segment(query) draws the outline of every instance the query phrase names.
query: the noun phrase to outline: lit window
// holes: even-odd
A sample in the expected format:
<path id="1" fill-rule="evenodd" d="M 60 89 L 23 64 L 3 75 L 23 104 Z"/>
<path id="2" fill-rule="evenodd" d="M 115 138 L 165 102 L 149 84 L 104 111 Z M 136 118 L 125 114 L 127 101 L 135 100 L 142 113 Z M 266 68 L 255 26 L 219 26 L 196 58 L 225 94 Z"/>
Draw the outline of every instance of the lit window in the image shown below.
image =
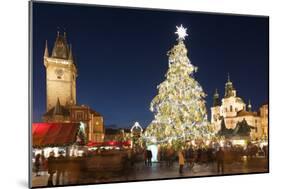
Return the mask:
<path id="1" fill-rule="evenodd" d="M 76 117 L 79 121 L 80 120 L 83 118 L 83 112 L 77 112 Z"/>

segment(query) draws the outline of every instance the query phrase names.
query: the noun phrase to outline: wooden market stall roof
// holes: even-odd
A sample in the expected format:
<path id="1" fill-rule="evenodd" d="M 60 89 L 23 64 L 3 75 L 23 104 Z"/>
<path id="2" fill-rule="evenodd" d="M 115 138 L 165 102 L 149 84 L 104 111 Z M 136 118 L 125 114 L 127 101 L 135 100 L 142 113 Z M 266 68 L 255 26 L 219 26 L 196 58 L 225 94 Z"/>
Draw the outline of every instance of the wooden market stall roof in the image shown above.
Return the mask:
<path id="1" fill-rule="evenodd" d="M 77 132 L 78 134 L 80 124 L 78 123 L 33 123 L 32 126 L 32 144 L 33 148 L 51 147 L 55 147 L 64 146 L 70 145 L 76 142 Z"/>

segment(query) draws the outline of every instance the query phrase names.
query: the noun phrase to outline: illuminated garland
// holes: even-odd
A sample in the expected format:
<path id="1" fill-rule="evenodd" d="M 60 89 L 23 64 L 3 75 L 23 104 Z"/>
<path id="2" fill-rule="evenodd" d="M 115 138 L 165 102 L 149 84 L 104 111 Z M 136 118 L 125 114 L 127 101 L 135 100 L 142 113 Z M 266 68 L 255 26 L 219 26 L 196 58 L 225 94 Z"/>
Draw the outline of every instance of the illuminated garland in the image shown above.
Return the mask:
<path id="1" fill-rule="evenodd" d="M 158 93 L 151 102 L 150 109 L 154 114 L 154 120 L 149 124 L 143 137 L 144 140 L 151 143 L 183 143 L 184 141 L 198 139 L 211 139 L 214 135 L 211 126 L 207 119 L 205 100 L 206 95 L 198 82 L 193 77 L 193 73 L 197 72 L 197 67 L 193 66 L 187 56 L 187 49 L 183 41 L 185 36 L 187 36 L 186 29 L 182 27 L 177 27 L 178 31 L 176 33 L 179 35 L 177 44 L 168 52 L 169 60 L 169 68 L 165 76 L 167 79 L 157 86 Z"/>

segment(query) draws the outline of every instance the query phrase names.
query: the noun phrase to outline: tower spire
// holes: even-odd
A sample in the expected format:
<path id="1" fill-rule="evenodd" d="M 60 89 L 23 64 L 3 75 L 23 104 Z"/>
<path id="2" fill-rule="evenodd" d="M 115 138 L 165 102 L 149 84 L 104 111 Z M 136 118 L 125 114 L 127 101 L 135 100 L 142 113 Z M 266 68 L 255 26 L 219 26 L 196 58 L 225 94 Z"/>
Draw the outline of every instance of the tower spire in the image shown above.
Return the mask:
<path id="1" fill-rule="evenodd" d="M 228 76 L 228 82 L 232 82 L 230 80 L 230 75 L 229 72 L 227 78 Z"/>
<path id="2" fill-rule="evenodd" d="M 227 77 L 227 81 L 225 85 L 225 97 L 235 96 L 234 88 L 232 83 L 230 79 L 230 75 L 228 72 Z"/>
<path id="3" fill-rule="evenodd" d="M 44 57 L 49 57 L 48 47 L 47 42 L 47 41 L 46 39 L 45 48 Z"/>
<path id="4" fill-rule="evenodd" d="M 58 115 L 62 114 L 62 108 L 61 107 L 59 98 L 57 98 L 57 102 L 53 113 L 55 114 L 53 115 Z"/>
<path id="5" fill-rule="evenodd" d="M 70 48 L 69 49 L 69 53 L 68 60 L 73 60 L 72 47 L 71 43 L 69 46 Z"/>
<path id="6" fill-rule="evenodd" d="M 248 107 L 248 111 L 251 112 L 252 111 L 252 107 L 250 99 L 249 98 Z"/>
<path id="7" fill-rule="evenodd" d="M 217 89 L 216 87 L 215 92 L 213 96 L 213 107 L 218 106 L 219 106 L 219 94 Z"/>
<path id="8" fill-rule="evenodd" d="M 218 93 L 218 89 L 216 87 L 215 91 L 215 95 L 219 96 L 217 95 L 220 95 Z"/>

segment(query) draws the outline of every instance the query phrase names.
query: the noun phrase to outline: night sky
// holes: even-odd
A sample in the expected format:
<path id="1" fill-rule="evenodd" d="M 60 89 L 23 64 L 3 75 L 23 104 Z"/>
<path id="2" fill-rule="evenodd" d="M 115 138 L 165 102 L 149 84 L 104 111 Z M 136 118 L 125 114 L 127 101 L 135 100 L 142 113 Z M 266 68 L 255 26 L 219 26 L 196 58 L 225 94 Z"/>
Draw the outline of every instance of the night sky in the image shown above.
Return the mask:
<path id="1" fill-rule="evenodd" d="M 43 62 L 45 40 L 48 40 L 49 52 L 51 52 L 58 30 L 67 32 L 68 43 L 71 43 L 78 71 L 77 86 L 77 103 L 89 105 L 93 109 L 100 113 L 104 116 L 105 125 L 115 125 L 119 127 L 131 127 L 135 121 L 139 121 L 142 126 L 146 127 L 153 120 L 153 113 L 149 111 L 150 102 L 157 93 L 157 86 L 165 79 L 164 75 L 168 69 L 168 61 L 167 52 L 176 42 L 177 37 L 174 33 L 177 25 L 183 24 L 189 35 L 185 41 L 188 51 L 188 56 L 194 66 L 198 66 L 198 72 L 193 75 L 198 80 L 207 95 L 206 100 L 209 115 L 212 102 L 212 95 L 217 87 L 221 98 L 224 94 L 224 88 L 228 72 L 239 97 L 247 103 L 250 98 L 254 110 L 257 110 L 260 105 L 268 101 L 268 47 L 268 17 L 241 16 L 187 12 L 164 11 L 143 9 L 124 9 L 108 7 L 79 6 L 61 4 L 33 3 L 33 122 L 40 122 L 42 116 L 46 110 L 46 93 L 45 68 Z"/>

